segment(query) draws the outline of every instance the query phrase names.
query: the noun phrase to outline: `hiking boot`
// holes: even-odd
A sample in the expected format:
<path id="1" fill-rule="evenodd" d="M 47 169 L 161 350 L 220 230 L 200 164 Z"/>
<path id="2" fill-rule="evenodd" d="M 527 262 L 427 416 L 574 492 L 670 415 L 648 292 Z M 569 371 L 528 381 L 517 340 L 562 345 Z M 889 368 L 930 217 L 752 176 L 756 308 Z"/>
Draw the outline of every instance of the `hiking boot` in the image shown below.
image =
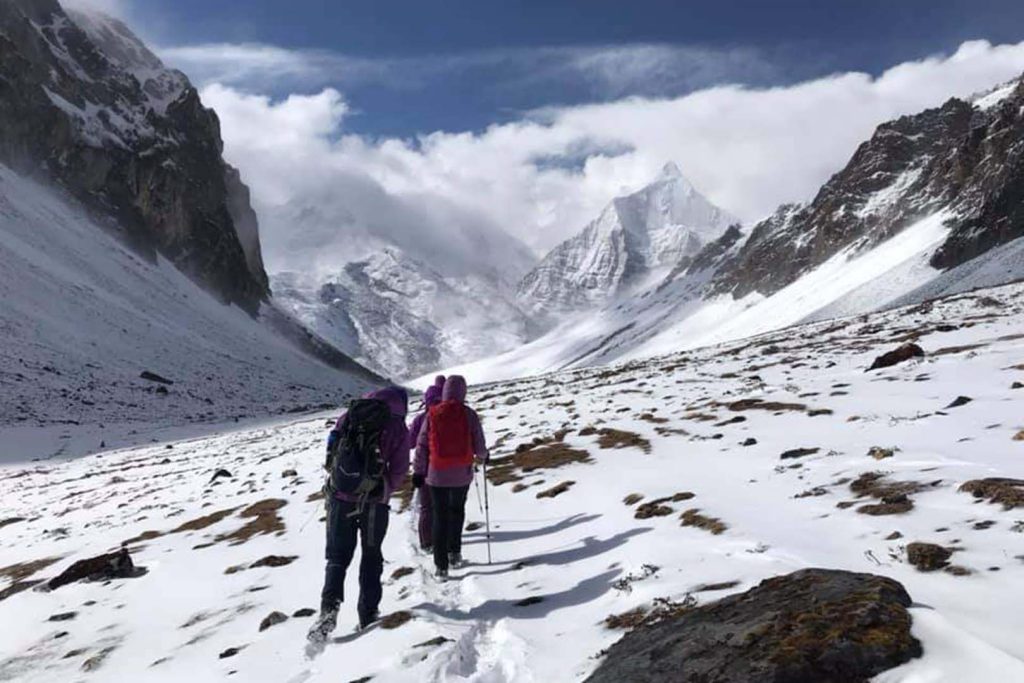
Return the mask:
<path id="1" fill-rule="evenodd" d="M 307 637 L 311 642 L 324 642 L 336 628 L 338 612 L 337 608 L 322 610 L 318 618 L 308 632 Z"/>
<path id="2" fill-rule="evenodd" d="M 449 570 L 446 568 L 437 568 L 435 572 L 436 578 L 440 581 L 446 581 L 449 577 Z"/>
<path id="3" fill-rule="evenodd" d="M 449 553 L 449 561 L 451 567 L 458 568 L 464 567 L 465 563 L 462 557 L 461 553 Z"/>

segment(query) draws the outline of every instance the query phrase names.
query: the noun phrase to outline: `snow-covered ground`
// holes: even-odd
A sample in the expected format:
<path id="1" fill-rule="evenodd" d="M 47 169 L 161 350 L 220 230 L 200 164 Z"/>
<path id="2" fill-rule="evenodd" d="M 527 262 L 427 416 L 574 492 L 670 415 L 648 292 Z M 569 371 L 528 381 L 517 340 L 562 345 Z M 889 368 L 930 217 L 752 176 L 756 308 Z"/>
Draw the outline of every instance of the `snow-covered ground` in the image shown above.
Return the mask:
<path id="1" fill-rule="evenodd" d="M 879 314 L 815 323 L 672 356 L 475 387 L 471 393 L 495 450 L 490 491 L 493 563 L 487 566 L 483 533 L 467 532 L 466 556 L 473 562 L 442 585 L 430 576 L 430 560 L 417 550 L 412 516 L 396 499 L 385 547 L 387 624 L 355 637 L 354 570 L 337 637 L 315 661 L 304 658 L 304 638 L 311 618 L 294 617 L 260 632 L 265 616 L 318 606 L 323 547 L 322 504 L 316 497 L 327 416 L 57 462 L 0 469 L 0 586 L 52 577 L 76 560 L 129 544 L 145 576 L 102 583 L 76 583 L 48 593 L 28 589 L 0 600 L 0 636 L 0 680 L 221 680 L 232 672 L 240 680 L 271 681 L 572 681 L 594 671 L 600 652 L 621 636 L 602 620 L 661 598 L 709 601 L 801 567 L 820 566 L 885 574 L 903 583 L 915 601 L 913 631 L 924 643 L 925 657 L 877 677 L 879 683 L 1024 681 L 1024 511 L 973 499 L 959 485 L 980 477 L 1024 477 L 1024 424 L 1016 382 L 1024 381 L 1024 285 L 1014 285 Z M 894 482 L 918 482 L 910 512 L 877 516 L 860 510 L 880 501 L 852 492 L 850 484 L 875 471 Z M 951 563 L 965 571 L 921 573 L 906 563 L 905 544 L 922 540 L 956 548 Z M 928 355 L 887 369 L 865 372 L 873 357 L 913 338 Z M 483 521 L 475 491 L 470 493 L 468 523 Z M 639 506 L 661 498 L 659 514 L 636 518 Z M 879 461 L 867 455 L 872 446 L 894 451 Z M 247 567 L 273 554 L 281 566 Z M 562 483 L 568 489 L 552 497 L 537 497 Z M 514 456 L 517 446 L 547 440 Z M 782 459 L 792 449 L 818 449 Z M 959 395 L 973 400 L 947 408 Z"/>
<path id="2" fill-rule="evenodd" d="M 224 305 L 164 260 L 149 264 L 132 252 L 74 201 L 0 165 L 0 358 L 0 462 L 92 452 L 102 447 L 148 441 L 155 426 L 191 426 L 249 418 L 342 401 L 346 395 L 364 390 L 373 378 L 366 372 L 341 373 L 312 358 L 271 328 L 265 320 L 255 320 L 236 307 Z M 173 382 L 169 385 L 140 378 L 147 370 Z M 268 308 L 262 317 L 282 317 Z"/>

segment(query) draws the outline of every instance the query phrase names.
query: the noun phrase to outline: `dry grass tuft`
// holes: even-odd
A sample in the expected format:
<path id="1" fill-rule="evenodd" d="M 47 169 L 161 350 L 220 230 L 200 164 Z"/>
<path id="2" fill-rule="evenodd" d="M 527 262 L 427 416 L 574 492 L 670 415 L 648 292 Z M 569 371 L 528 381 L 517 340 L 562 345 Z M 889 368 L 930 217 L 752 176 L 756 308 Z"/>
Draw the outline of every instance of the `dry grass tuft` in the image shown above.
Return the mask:
<path id="1" fill-rule="evenodd" d="M 242 510 L 237 516 L 252 520 L 233 532 L 222 534 L 216 537 L 216 542 L 227 541 L 232 545 L 239 545 L 246 542 L 255 536 L 282 532 L 286 529 L 284 523 L 277 511 L 287 505 L 287 501 L 282 499 L 267 499 L 253 504 Z"/>
<path id="2" fill-rule="evenodd" d="M 549 489 L 537 493 L 535 497 L 539 499 L 544 498 L 553 498 L 567 491 L 570 487 L 574 485 L 575 481 L 564 481 Z"/>
<path id="3" fill-rule="evenodd" d="M 706 530 L 715 535 L 719 535 L 729 528 L 721 519 L 706 516 L 701 514 L 699 509 L 691 509 L 682 513 L 680 517 L 682 526 L 694 527 Z"/>

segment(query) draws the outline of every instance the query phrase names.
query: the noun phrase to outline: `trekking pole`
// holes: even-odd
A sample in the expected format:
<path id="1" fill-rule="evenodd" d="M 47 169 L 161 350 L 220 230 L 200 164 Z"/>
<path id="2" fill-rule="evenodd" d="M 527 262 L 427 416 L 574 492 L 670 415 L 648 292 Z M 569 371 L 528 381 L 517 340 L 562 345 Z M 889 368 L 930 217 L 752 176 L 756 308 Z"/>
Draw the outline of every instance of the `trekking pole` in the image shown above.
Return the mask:
<path id="1" fill-rule="evenodd" d="M 487 474 L 487 461 L 485 460 L 483 464 L 484 494 L 485 519 L 486 529 L 486 537 L 488 561 L 488 565 L 492 564 L 491 551 L 491 539 L 489 515 L 488 485 Z"/>
<path id="2" fill-rule="evenodd" d="M 484 513 L 482 498 L 480 493 L 480 489 L 479 482 L 477 478 L 477 471 L 474 471 L 474 479 L 475 491 L 479 509 L 482 516 Z"/>

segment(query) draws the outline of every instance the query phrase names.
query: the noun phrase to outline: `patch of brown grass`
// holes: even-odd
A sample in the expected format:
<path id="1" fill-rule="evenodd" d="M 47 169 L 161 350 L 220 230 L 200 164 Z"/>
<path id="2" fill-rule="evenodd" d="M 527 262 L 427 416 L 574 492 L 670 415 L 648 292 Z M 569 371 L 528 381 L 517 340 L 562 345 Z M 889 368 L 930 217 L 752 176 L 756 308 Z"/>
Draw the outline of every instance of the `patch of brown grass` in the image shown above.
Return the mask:
<path id="1" fill-rule="evenodd" d="M 623 503 L 628 506 L 632 506 L 640 501 L 644 498 L 644 494 L 634 493 L 630 493 L 623 499 Z"/>
<path id="2" fill-rule="evenodd" d="M 706 530 L 715 535 L 719 535 L 729 528 L 722 520 L 700 514 L 700 510 L 695 508 L 684 511 L 680 517 L 682 526 L 694 527 Z"/>
<path id="3" fill-rule="evenodd" d="M 392 581 L 396 581 L 414 573 L 415 570 L 411 567 L 399 567 L 393 571 L 390 577 Z"/>
<path id="4" fill-rule="evenodd" d="M 55 556 L 26 562 L 18 563 L 0 568 L 0 577 L 8 579 L 13 583 L 21 581 L 31 576 L 37 572 L 50 566 L 61 560 L 62 556 Z"/>
<path id="5" fill-rule="evenodd" d="M 239 509 L 235 507 L 223 509 L 195 519 L 187 521 L 168 531 L 148 530 L 123 542 L 126 546 L 155 539 L 167 535 L 203 530 L 221 521 Z"/>
<path id="6" fill-rule="evenodd" d="M 701 584 L 693 589 L 693 593 L 706 592 L 713 592 L 732 589 L 739 585 L 742 582 L 736 580 L 722 582 Z"/>
<path id="7" fill-rule="evenodd" d="M 791 411 L 798 412 L 802 412 L 807 410 L 806 404 L 769 401 L 753 398 L 739 400 L 726 404 L 725 407 L 731 411 L 737 412 L 751 410 L 763 410 L 773 412 Z"/>
<path id="8" fill-rule="evenodd" d="M 652 626 L 665 620 L 677 617 L 693 609 L 696 605 L 696 599 L 691 595 L 687 594 L 681 601 L 676 601 L 669 598 L 656 598 L 653 602 L 653 606 L 649 609 L 641 606 L 617 615 L 609 615 L 603 622 L 606 628 L 620 630 L 618 629 L 633 630 L 642 626 Z"/>
<path id="9" fill-rule="evenodd" d="M 379 623 L 381 628 L 387 630 L 397 629 L 410 621 L 414 618 L 412 613 L 406 610 L 402 610 L 387 615 L 381 618 Z"/>
<path id="10" fill-rule="evenodd" d="M 496 486 L 511 482 L 521 481 L 521 475 L 543 469 L 552 469 L 575 463 L 590 463 L 591 459 L 587 451 L 572 448 L 561 442 L 552 442 L 539 445 L 490 462 L 488 468 L 488 480 Z"/>
<path id="11" fill-rule="evenodd" d="M 570 487 L 574 485 L 575 481 L 564 481 L 548 489 L 537 493 L 535 497 L 539 499 L 544 498 L 553 498 L 567 491 Z"/>
<path id="12" fill-rule="evenodd" d="M 608 428 L 601 428 L 598 432 L 598 446 L 603 449 L 615 449 L 631 447 L 638 447 L 646 453 L 651 453 L 651 442 L 643 436 L 631 431 Z"/>
<path id="13" fill-rule="evenodd" d="M 286 526 L 277 511 L 287 505 L 287 501 L 282 499 L 265 499 L 249 506 L 238 513 L 239 517 L 252 520 L 232 532 L 223 534 L 216 537 L 216 542 L 227 541 L 232 545 L 241 545 L 255 536 L 284 532 Z"/>
<path id="14" fill-rule="evenodd" d="M 987 342 L 986 343 L 972 344 L 957 346 L 943 347 L 931 353 L 932 357 L 966 352 L 974 350 L 988 346 Z"/>
<path id="15" fill-rule="evenodd" d="M 1024 480 L 1007 478 L 986 478 L 967 481 L 959 487 L 959 491 L 969 493 L 977 499 L 986 499 L 991 503 L 1001 504 L 1007 511 L 1020 507 L 1024 507 Z"/>
<path id="16" fill-rule="evenodd" d="M 631 630 L 640 626 L 645 622 L 648 613 L 647 609 L 641 606 L 619 614 L 613 614 L 606 617 L 603 622 L 605 627 L 611 630 Z"/>
<path id="17" fill-rule="evenodd" d="M 260 559 L 249 565 L 250 569 L 258 568 L 262 567 L 275 568 L 289 565 L 296 560 L 299 556 L 289 556 L 269 555 Z"/>

